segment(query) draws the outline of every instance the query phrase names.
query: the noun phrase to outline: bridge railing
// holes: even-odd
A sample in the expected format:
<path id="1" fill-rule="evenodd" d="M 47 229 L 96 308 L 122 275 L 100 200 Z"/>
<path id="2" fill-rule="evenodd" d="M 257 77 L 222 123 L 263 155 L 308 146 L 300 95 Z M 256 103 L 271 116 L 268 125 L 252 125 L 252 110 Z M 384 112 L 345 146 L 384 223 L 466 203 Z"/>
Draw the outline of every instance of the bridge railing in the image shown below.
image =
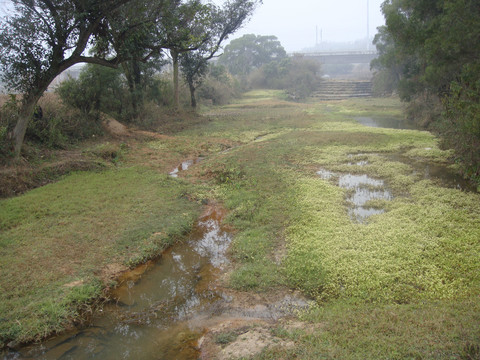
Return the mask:
<path id="1" fill-rule="evenodd" d="M 367 50 L 363 51 L 346 51 L 324 52 L 298 52 L 288 53 L 288 56 L 298 56 L 315 57 L 336 56 L 344 56 L 365 55 L 378 55 L 377 51 L 375 50 Z"/>

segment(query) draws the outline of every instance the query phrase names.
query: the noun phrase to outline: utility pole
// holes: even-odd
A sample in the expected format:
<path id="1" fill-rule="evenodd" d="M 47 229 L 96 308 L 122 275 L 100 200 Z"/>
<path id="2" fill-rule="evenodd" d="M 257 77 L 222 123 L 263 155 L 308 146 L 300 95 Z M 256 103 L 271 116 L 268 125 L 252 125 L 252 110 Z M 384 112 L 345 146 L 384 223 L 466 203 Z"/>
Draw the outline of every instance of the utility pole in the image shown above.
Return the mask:
<path id="1" fill-rule="evenodd" d="M 367 51 L 371 50 L 370 49 L 370 43 L 369 26 L 369 0 L 367 0 Z"/>

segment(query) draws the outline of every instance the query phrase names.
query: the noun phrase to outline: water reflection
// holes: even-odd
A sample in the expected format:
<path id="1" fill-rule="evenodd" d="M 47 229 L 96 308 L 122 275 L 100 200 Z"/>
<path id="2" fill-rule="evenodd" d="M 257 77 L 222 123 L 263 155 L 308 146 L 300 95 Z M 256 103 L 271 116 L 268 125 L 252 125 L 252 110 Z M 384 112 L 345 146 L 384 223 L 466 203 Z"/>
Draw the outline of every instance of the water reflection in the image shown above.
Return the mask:
<path id="1" fill-rule="evenodd" d="M 180 164 L 174 169 L 169 173 L 169 175 L 176 178 L 177 177 L 179 172 L 187 170 L 189 167 L 193 165 L 198 163 L 204 159 L 200 157 L 194 160 L 188 160 L 184 161 Z"/>
<path id="2" fill-rule="evenodd" d="M 138 269 L 136 274 L 129 274 L 123 277 L 121 286 L 112 293 L 117 302 L 104 307 L 103 312 L 95 317 L 90 325 L 84 329 L 62 335 L 39 346 L 29 346 L 19 352 L 6 354 L 6 359 L 196 359 L 198 354 L 194 344 L 203 331 L 201 327 L 191 325 L 189 321 L 205 314 L 218 302 L 224 302 L 222 295 L 215 287 L 215 279 L 220 271 L 228 262 L 226 252 L 231 241 L 231 234 L 220 224 L 225 211 L 211 208 L 211 212 L 199 220 L 189 238 L 182 244 L 166 251 L 158 262 L 146 264 Z"/>
<path id="3" fill-rule="evenodd" d="M 373 200 L 392 200 L 394 195 L 386 188 L 383 180 L 374 179 L 365 174 L 361 175 L 352 174 L 338 175 L 325 169 L 320 169 L 317 173 L 322 179 L 329 180 L 338 177 L 338 186 L 349 190 L 346 199 L 349 205 L 348 209 L 348 213 L 351 219 L 360 223 L 366 223 L 369 217 L 376 214 L 381 214 L 385 212 L 384 208 L 373 207 L 368 203 Z"/>
<path id="4" fill-rule="evenodd" d="M 394 118 L 390 117 L 391 118 L 386 118 L 374 117 L 376 118 L 368 117 L 355 117 L 355 120 L 364 126 L 381 128 L 404 129 L 415 130 L 419 128 L 413 123 L 403 119 Z"/>
<path id="5" fill-rule="evenodd" d="M 350 203 L 349 212 L 350 217 L 360 223 L 365 223 L 369 217 L 375 214 L 379 214 L 384 213 L 385 210 L 381 208 L 375 208 L 368 206 L 368 202 L 372 200 L 393 200 L 393 195 L 385 187 L 384 181 L 371 178 L 366 175 L 358 175 L 349 174 L 340 176 L 338 183 L 339 186 L 346 189 L 352 190 L 347 197 L 347 201 Z"/>

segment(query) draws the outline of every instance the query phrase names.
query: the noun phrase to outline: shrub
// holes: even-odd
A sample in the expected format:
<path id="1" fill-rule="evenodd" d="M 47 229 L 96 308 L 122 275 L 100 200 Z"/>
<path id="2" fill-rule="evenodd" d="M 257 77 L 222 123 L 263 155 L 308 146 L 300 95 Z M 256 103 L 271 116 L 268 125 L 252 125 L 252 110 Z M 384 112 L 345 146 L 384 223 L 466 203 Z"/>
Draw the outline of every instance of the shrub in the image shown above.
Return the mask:
<path id="1" fill-rule="evenodd" d="M 212 103 L 214 105 L 224 105 L 230 101 L 240 93 L 239 84 L 228 72 L 224 66 L 220 65 L 212 65 L 209 69 L 209 73 L 197 91 L 200 100 L 205 100 Z"/>
<path id="2" fill-rule="evenodd" d="M 382 69 L 376 72 L 373 77 L 373 94 L 376 96 L 387 96 L 391 95 L 396 91 L 397 81 L 395 75 L 391 72 Z"/>
<path id="3" fill-rule="evenodd" d="M 172 74 L 170 73 L 163 73 L 163 74 L 155 76 L 147 90 L 146 99 L 155 103 L 160 106 L 169 108 L 173 107 L 174 89 L 173 91 Z M 188 90 L 184 84 L 180 83 L 179 89 L 180 103 L 182 106 L 189 107 L 190 105 L 190 95 Z"/>
<path id="4" fill-rule="evenodd" d="M 80 111 L 69 108 L 63 104 L 55 94 L 51 93 L 46 93 L 40 100 L 38 104 L 33 117 L 29 123 L 26 132 L 25 141 L 32 142 L 48 148 L 63 148 L 70 143 L 97 135 L 101 134 L 102 130 L 97 116 L 94 113 L 88 116 Z M 13 130 L 17 120 L 19 101 L 15 95 L 9 95 L 0 110 L 0 159 L 5 160 L 13 155 L 13 141 L 8 136 Z"/>
<path id="5" fill-rule="evenodd" d="M 300 57 L 282 59 L 279 61 L 273 61 L 264 65 L 250 75 L 250 83 L 252 87 L 257 88 L 279 89 L 286 90 L 289 95 L 292 99 L 301 99 L 310 95 L 317 87 L 320 80 L 319 76 L 320 70 L 320 66 L 316 61 Z"/>
<path id="6" fill-rule="evenodd" d="M 11 139 L 9 139 L 8 134 L 13 130 L 17 120 L 18 108 L 18 101 L 15 95 L 12 94 L 5 98 L 4 102 L 0 109 L 0 159 L 4 159 L 13 155 L 13 143 Z"/>
<path id="7" fill-rule="evenodd" d="M 81 72 L 78 79 L 71 78 L 63 82 L 57 87 L 56 92 L 65 104 L 82 112 L 83 116 L 88 116 L 95 112 L 104 112 L 118 119 L 124 118 L 128 112 L 127 92 L 122 74 L 120 70 L 105 67 L 96 65 L 87 65 Z"/>

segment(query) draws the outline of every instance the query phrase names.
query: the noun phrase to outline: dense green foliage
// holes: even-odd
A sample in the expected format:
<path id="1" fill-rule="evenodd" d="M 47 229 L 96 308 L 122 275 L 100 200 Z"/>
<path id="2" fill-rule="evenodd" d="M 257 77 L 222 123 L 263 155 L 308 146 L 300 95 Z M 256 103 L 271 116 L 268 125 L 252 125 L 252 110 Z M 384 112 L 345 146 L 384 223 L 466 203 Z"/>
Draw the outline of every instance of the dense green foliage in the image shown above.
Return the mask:
<path id="1" fill-rule="evenodd" d="M 319 73 L 320 69 L 320 65 L 317 61 L 303 58 L 304 57 L 295 57 L 293 58 L 285 58 L 281 60 L 275 60 L 265 64 L 251 74 L 249 78 L 250 85 L 255 88 L 276 89 L 286 90 L 288 96 L 292 99 L 302 99 L 306 97 L 316 90 L 320 80 Z"/>
<path id="2" fill-rule="evenodd" d="M 464 163 L 466 175 L 476 180 L 480 180 L 480 120 L 478 108 L 480 74 L 478 61 L 480 49 L 480 8 L 476 0 L 454 0 L 450 1 L 432 0 L 413 1 L 409 0 L 392 1 L 388 0 L 383 3 L 382 8 L 386 21 L 375 40 L 381 56 L 371 65 L 379 70 L 377 77 L 377 88 L 379 92 L 396 89 L 402 99 L 410 104 L 415 116 L 419 122 L 430 124 L 443 135 L 446 145 L 454 147 L 458 158 Z"/>
<path id="3" fill-rule="evenodd" d="M 208 43 L 212 42 L 217 50 L 226 37 L 237 30 L 252 12 L 257 4 L 257 0 L 228 0 L 221 9 L 211 3 L 205 4 L 198 0 L 127 1 L 66 1 L 58 3 L 44 0 L 13 0 L 14 10 L 13 15 L 0 20 L 0 66 L 2 70 L 2 78 L 10 88 L 24 93 L 13 132 L 7 133 L 7 137 L 15 141 L 15 155 L 19 157 L 27 128 L 37 103 L 54 79 L 61 73 L 75 64 L 83 62 L 113 67 L 126 62 L 124 68 L 131 95 L 132 112 L 135 117 L 138 113 L 137 105 L 143 101 L 139 90 L 141 73 L 140 64 L 156 56 L 164 49 L 169 49 L 172 58 L 174 81 L 174 107 L 179 108 L 178 60 L 179 54 L 195 50 Z M 87 47 L 92 51 L 87 56 Z"/>
<path id="4" fill-rule="evenodd" d="M 123 92 L 124 84 L 122 74 L 119 70 L 93 65 L 87 65 L 81 72 L 78 79 L 70 78 L 63 82 L 57 87 L 56 91 L 59 95 L 65 104 L 78 109 L 86 115 L 96 112 L 102 111 L 108 113 L 115 112 L 117 116 L 122 114 L 122 108 L 125 96 Z"/>
<path id="5" fill-rule="evenodd" d="M 234 75 L 247 75 L 254 70 L 274 60 L 279 60 L 286 57 L 286 51 L 275 36 L 265 36 L 249 34 L 231 41 L 225 48 L 224 54 L 219 58 L 219 63 L 226 66 L 230 73 Z"/>

